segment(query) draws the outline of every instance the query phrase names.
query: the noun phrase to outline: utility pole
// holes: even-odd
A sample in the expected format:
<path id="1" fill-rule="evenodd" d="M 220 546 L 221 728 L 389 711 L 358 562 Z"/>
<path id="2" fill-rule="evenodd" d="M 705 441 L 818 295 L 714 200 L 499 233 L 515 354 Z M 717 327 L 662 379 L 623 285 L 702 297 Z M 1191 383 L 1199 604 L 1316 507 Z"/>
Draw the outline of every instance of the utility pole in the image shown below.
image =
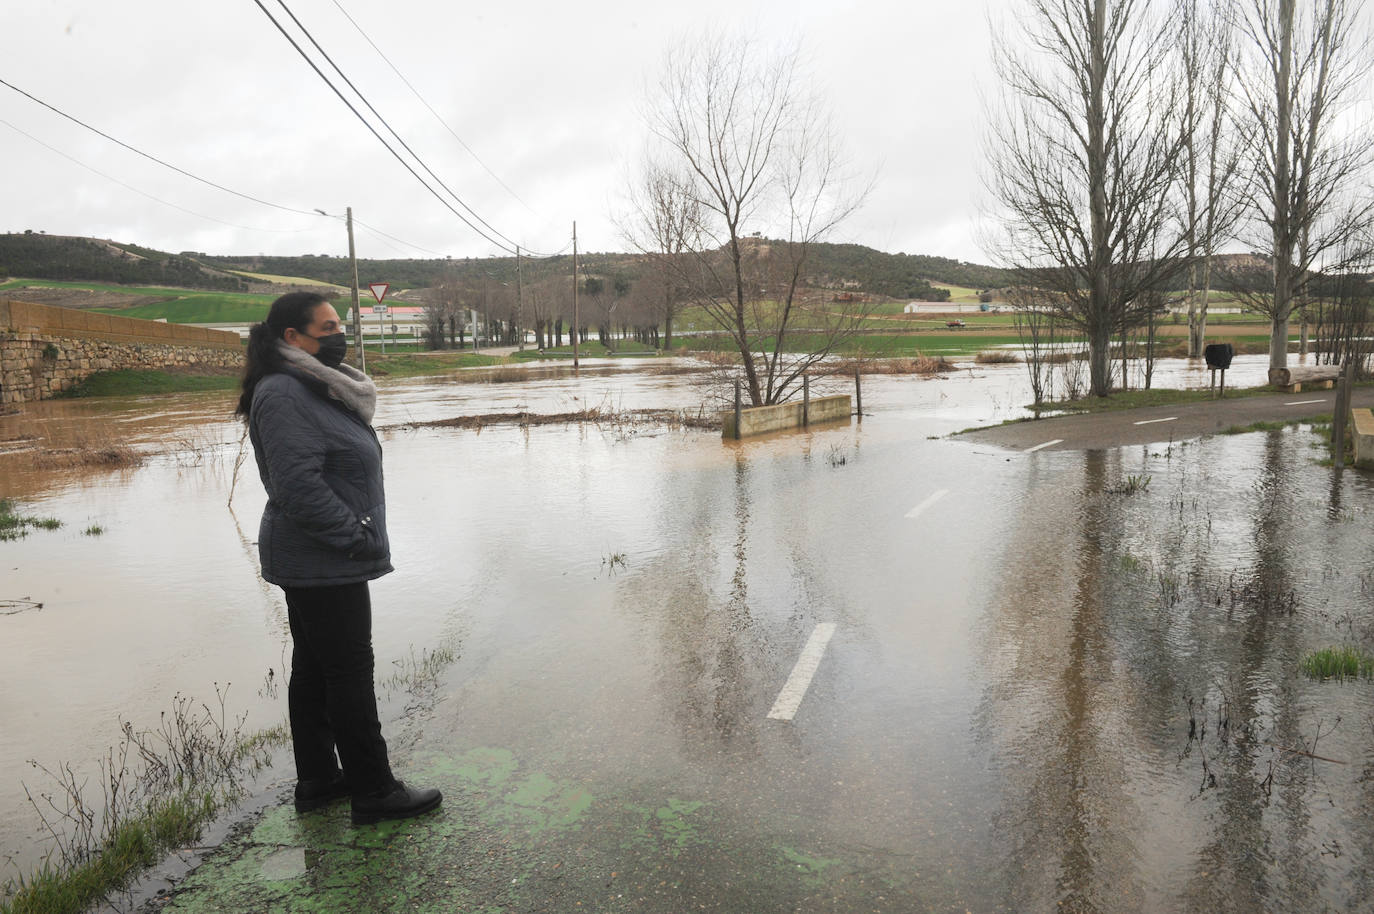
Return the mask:
<path id="1" fill-rule="evenodd" d="M 517 267 L 517 312 L 515 329 L 518 337 L 518 349 L 523 352 L 524 348 L 523 309 L 523 298 L 520 245 L 516 245 Z"/>
<path id="2" fill-rule="evenodd" d="M 346 208 L 346 220 L 352 277 L 351 299 L 352 303 L 352 321 L 357 355 L 358 369 L 365 372 L 366 364 L 362 333 L 359 298 L 359 285 L 353 228 L 352 210 L 351 206 Z"/>
<path id="3" fill-rule="evenodd" d="M 576 221 L 573 221 L 573 325 L 572 329 L 573 343 L 574 369 L 579 368 L 579 322 L 578 275 L 578 267 Z"/>

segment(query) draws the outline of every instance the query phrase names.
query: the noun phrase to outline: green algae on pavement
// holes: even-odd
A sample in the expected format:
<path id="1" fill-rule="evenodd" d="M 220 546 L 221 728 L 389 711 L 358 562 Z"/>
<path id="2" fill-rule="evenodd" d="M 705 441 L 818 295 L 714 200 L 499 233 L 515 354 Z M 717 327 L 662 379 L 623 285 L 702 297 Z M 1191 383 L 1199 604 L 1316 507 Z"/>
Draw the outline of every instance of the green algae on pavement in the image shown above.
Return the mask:
<path id="1" fill-rule="evenodd" d="M 677 911 L 687 909 L 789 911 L 811 907 L 808 901 L 857 892 L 869 910 L 912 910 L 896 872 L 867 872 L 852 863 L 799 849 L 792 840 L 771 840 L 749 817 L 727 815 L 707 801 L 655 794 L 651 787 L 599 789 L 524 767 L 511 750 L 477 747 L 457 755 L 416 752 L 406 770 L 419 782 L 439 786 L 446 801 L 435 814 L 360 828 L 351 827 L 346 802 L 303 816 L 286 804 L 273 808 L 229 839 L 177 888 L 154 903 L 158 910 L 196 914 L 231 910 L 289 912 L 457 911 L 478 912 L 600 910 Z"/>

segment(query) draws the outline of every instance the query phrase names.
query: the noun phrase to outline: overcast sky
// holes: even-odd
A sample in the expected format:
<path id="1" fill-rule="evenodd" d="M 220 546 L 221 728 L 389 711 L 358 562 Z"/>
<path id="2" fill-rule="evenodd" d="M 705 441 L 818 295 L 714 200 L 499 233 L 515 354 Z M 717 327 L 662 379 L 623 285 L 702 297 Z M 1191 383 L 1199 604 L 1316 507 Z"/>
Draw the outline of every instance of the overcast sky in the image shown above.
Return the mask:
<path id="1" fill-rule="evenodd" d="M 855 172 L 877 176 L 866 206 L 831 240 L 987 262 L 975 240 L 981 84 L 987 86 L 989 36 L 985 3 L 701 0 L 697 2 L 465 3 L 407 0 L 287 0 L 290 8 L 359 89 L 435 173 L 500 234 L 542 253 L 563 250 L 577 221 L 580 250 L 624 250 L 612 217 L 624 208 L 622 187 L 644 151 L 646 95 L 670 46 L 705 28 L 752 34 L 767 42 L 799 42 L 815 85 L 832 106 Z M 484 256 L 499 252 L 429 194 L 352 115 L 251 0 L 188 3 L 184 0 L 11 0 L 0 5 L 0 32 L 7 40 L 0 78 L 129 145 L 208 181 L 300 214 L 253 202 L 206 186 L 140 157 L 0 85 L 0 147 L 4 162 L 0 229 L 104 237 L 166 250 L 234 254 L 346 254 L 343 225 L 309 211 L 355 209 L 359 257 Z M 425 100 L 420 101 L 372 47 L 369 38 Z M 276 0 L 262 2 L 298 35 Z"/>

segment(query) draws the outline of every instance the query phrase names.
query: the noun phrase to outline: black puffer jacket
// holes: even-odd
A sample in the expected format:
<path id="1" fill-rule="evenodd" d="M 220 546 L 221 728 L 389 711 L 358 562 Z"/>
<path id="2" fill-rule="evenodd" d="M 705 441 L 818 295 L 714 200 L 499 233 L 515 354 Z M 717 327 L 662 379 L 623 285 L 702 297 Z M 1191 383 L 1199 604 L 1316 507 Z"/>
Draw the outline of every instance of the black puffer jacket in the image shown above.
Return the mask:
<path id="1" fill-rule="evenodd" d="M 329 586 L 372 580 L 392 571 L 387 533 L 381 447 L 374 431 L 354 412 L 289 372 L 279 372 L 264 377 L 254 388 L 248 428 L 268 500 L 259 530 L 259 554 L 264 579 L 285 588 Z"/>

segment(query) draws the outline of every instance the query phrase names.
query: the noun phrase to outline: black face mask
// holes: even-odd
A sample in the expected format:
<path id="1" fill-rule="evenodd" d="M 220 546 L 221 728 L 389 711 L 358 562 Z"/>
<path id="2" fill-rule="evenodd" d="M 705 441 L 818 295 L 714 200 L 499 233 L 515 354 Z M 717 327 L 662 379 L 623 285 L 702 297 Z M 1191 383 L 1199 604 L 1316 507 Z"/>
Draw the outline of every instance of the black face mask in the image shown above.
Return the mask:
<path id="1" fill-rule="evenodd" d="M 343 362 L 347 349 L 347 338 L 345 332 L 340 332 L 320 337 L 315 337 L 319 344 L 319 349 L 315 355 L 320 362 L 329 367 L 336 368 Z"/>

